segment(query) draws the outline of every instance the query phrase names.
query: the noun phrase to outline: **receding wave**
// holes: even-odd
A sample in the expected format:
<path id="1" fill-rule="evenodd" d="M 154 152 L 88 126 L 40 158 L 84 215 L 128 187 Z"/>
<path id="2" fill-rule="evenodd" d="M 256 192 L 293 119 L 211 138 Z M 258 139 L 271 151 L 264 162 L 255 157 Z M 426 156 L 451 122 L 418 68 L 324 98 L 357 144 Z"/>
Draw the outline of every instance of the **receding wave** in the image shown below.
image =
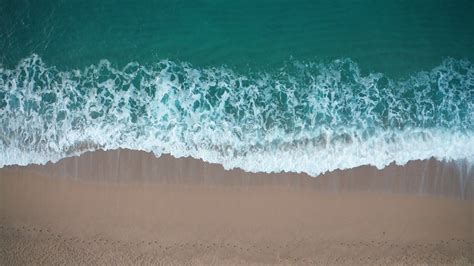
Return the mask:
<path id="1" fill-rule="evenodd" d="M 238 167 L 248 171 L 278 172 L 283 171 L 304 172 L 314 176 L 330 170 L 351 168 L 362 165 L 371 165 L 381 168 L 391 163 L 404 164 L 410 160 L 436 158 L 443 160 L 474 160 L 474 66 L 467 60 L 447 59 L 430 71 L 419 72 L 403 80 L 394 80 L 381 73 L 362 74 L 357 64 L 349 59 L 336 60 L 328 63 L 289 62 L 279 69 L 264 72 L 238 73 L 226 67 L 200 68 L 184 63 L 164 60 L 150 65 L 130 63 L 123 68 L 116 68 L 106 60 L 81 70 L 64 71 L 48 65 L 36 54 L 19 62 L 15 68 L 0 67 L 0 166 L 45 163 L 91 150 L 123 148 L 153 152 L 157 157 L 166 152 L 176 157 L 189 156 L 224 165 L 227 169 Z"/>

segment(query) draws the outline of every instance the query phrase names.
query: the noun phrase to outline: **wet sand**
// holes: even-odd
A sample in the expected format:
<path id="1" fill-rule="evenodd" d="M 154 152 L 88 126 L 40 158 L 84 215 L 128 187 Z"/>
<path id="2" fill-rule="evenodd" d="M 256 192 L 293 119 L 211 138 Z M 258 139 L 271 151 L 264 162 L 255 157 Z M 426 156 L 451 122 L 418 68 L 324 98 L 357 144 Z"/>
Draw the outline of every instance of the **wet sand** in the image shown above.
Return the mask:
<path id="1" fill-rule="evenodd" d="M 226 171 L 220 166 L 192 159 L 178 159 L 167 156 L 158 158 L 143 152 L 121 150 L 89 153 L 43 166 L 7 167 L 0 170 L 0 264 L 138 264 L 330 264 L 392 264 L 397 263 L 470 264 L 474 262 L 474 233 L 473 168 L 463 163 L 444 163 L 433 160 L 412 162 L 402 167 L 392 165 L 382 170 L 366 167 L 329 173 L 316 178 L 300 174 L 253 174 L 238 170 Z"/>

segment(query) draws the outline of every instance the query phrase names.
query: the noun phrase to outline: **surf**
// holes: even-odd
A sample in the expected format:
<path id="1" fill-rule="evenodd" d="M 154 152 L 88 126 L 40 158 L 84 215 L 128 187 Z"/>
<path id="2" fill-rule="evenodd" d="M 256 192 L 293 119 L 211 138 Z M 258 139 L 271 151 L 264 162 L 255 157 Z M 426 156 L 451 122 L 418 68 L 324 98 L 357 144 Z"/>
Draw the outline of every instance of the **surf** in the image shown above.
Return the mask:
<path id="1" fill-rule="evenodd" d="M 470 61 L 448 58 L 432 69 L 415 73 L 404 79 L 395 80 L 382 73 L 363 74 L 358 64 L 347 58 L 326 62 L 304 62 L 293 60 L 269 71 L 241 73 L 224 66 L 201 68 L 188 63 L 165 60 L 145 65 L 134 62 L 120 68 L 105 60 L 80 70 L 63 70 L 48 65 L 36 54 L 22 60 L 13 68 L 0 67 L 0 167 L 11 165 L 41 164 L 99 149 L 108 150 L 120 148 L 152 152 L 157 156 L 168 154 L 178 157 L 193 157 L 209 162 L 222 164 L 226 169 L 239 168 L 252 172 L 303 172 L 313 176 L 337 169 L 346 169 L 364 165 L 371 165 L 382 168 L 393 162 L 402 165 L 409 161 L 433 158 L 452 161 L 461 160 L 474 161 L 474 67 Z"/>

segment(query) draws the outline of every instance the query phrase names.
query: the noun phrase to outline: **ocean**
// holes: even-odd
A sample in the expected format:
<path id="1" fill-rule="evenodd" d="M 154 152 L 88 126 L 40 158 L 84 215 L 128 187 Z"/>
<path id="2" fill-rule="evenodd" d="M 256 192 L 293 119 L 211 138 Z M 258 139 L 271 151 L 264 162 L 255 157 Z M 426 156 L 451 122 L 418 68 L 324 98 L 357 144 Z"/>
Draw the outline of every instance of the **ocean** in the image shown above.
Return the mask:
<path id="1" fill-rule="evenodd" d="M 319 1 L 232 1 L 224 0 L 202 1 L 74 1 L 58 1 L 0 0 L 0 167 L 11 165 L 42 164 L 94 150 L 130 149 L 152 152 L 157 156 L 168 154 L 178 157 L 192 157 L 223 165 L 226 169 L 239 168 L 252 172 L 302 172 L 314 176 L 337 169 L 347 169 L 369 164 L 381 168 L 393 163 L 403 165 L 412 160 L 436 159 L 472 163 L 474 159 L 474 8 L 474 1 L 453 0 Z"/>

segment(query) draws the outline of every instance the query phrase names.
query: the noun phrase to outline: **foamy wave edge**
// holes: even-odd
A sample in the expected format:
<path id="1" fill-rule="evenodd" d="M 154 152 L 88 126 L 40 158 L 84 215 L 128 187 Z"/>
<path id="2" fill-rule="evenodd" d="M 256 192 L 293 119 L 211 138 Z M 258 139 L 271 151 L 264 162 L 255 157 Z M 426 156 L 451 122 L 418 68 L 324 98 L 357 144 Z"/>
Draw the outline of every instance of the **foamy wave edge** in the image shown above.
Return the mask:
<path id="1" fill-rule="evenodd" d="M 302 172 L 314 176 L 337 169 L 347 169 L 363 165 L 371 165 L 380 169 L 392 163 L 403 165 L 409 161 L 435 158 L 439 160 L 474 162 L 474 103 L 470 100 L 474 95 L 474 67 L 468 60 L 447 59 L 433 70 L 417 73 L 402 81 L 392 80 L 379 72 L 363 76 L 357 65 L 349 59 L 336 60 L 328 64 L 294 62 L 270 73 L 238 74 L 225 67 L 200 69 L 187 64 L 163 60 L 152 66 L 131 63 L 120 70 L 104 60 L 83 70 L 61 71 L 46 65 L 39 56 L 33 55 L 19 62 L 15 69 L 0 68 L 0 166 L 42 164 L 96 150 L 130 149 L 152 152 L 158 157 L 164 153 L 179 157 L 191 156 L 208 162 L 222 164 L 226 169 L 239 168 L 252 172 Z"/>

